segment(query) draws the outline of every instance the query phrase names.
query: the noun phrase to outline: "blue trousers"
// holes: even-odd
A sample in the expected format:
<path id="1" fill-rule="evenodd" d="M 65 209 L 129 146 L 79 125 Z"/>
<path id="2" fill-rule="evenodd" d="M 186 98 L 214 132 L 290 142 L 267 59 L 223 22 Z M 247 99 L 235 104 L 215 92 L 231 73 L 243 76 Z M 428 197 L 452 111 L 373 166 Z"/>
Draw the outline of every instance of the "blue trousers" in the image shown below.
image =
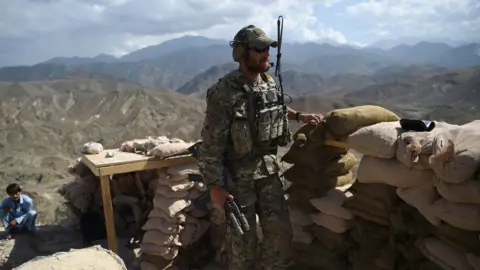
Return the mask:
<path id="1" fill-rule="evenodd" d="M 14 218 L 10 213 L 6 213 L 1 210 L 0 210 L 3 220 L 3 224 L 6 231 L 9 231 L 11 228 L 24 229 L 30 232 L 34 232 L 38 230 L 37 229 L 35 225 L 35 223 L 37 216 L 37 212 L 34 210 L 30 210 L 22 221 L 21 223 L 17 223 L 15 227 L 12 227 L 8 228 L 8 227 L 10 223 Z"/>

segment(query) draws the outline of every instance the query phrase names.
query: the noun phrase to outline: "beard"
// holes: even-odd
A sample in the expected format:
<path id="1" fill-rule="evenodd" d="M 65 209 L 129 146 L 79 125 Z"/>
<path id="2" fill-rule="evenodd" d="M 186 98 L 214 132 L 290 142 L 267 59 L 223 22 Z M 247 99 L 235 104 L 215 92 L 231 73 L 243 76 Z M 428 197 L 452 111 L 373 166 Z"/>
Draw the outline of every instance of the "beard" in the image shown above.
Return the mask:
<path id="1" fill-rule="evenodd" d="M 248 68 L 248 70 L 254 73 L 264 73 L 269 71 L 270 67 L 270 62 L 269 64 L 268 60 L 266 64 L 263 60 L 256 61 L 252 59 L 248 59 L 246 67 Z"/>

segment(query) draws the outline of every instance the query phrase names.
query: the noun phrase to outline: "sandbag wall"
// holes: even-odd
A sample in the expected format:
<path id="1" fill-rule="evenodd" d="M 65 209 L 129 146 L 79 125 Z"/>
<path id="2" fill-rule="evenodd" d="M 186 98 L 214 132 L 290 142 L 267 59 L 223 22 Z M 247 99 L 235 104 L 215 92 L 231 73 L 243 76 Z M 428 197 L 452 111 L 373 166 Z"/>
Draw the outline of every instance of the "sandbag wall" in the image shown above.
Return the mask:
<path id="1" fill-rule="evenodd" d="M 289 151 L 282 157 L 283 161 L 294 165 L 284 172 L 284 178 L 293 184 L 287 190 L 291 224 L 293 232 L 292 247 L 293 256 L 299 265 L 298 266 L 306 269 L 310 266 L 317 267 L 330 267 L 324 269 L 345 269 L 346 265 L 347 246 L 345 240 L 345 233 L 352 225 L 353 216 L 342 210 L 340 205 L 345 196 L 344 190 L 355 179 L 351 170 L 357 163 L 356 157 L 346 149 L 324 145 L 324 127 L 307 125 L 303 127 L 294 135 L 295 141 Z"/>
<path id="2" fill-rule="evenodd" d="M 374 106 L 361 106 L 352 108 L 337 110 L 327 114 L 323 123 L 324 135 L 312 137 L 311 141 L 323 141 L 329 145 L 335 145 L 341 149 L 352 149 L 364 155 L 359 164 L 355 182 L 343 194 L 338 187 L 336 204 L 330 203 L 325 205 L 337 207 L 335 212 L 354 216 L 342 238 L 336 238 L 337 242 L 347 249 L 346 254 L 333 250 L 330 245 L 329 251 L 348 258 L 348 268 L 343 265 L 314 265 L 312 255 L 309 264 L 316 269 L 383 269 L 387 270 L 400 269 L 480 269 L 479 259 L 480 251 L 480 202 L 480 179 L 478 173 L 480 165 L 480 147 L 474 143 L 480 136 L 480 121 L 476 121 L 460 126 L 435 121 L 436 126 L 432 131 L 426 132 L 407 131 L 401 128 L 398 117 L 385 109 Z M 332 238 L 317 230 L 317 234 L 323 243 L 332 243 Z M 317 257 L 324 256 L 326 250 L 317 250 Z M 302 149 L 304 156 L 309 153 L 308 147 Z M 304 224 L 310 222 L 305 217 L 301 219 Z M 301 130 L 294 136 L 302 138 Z M 327 178 L 317 179 L 321 182 Z"/>
<path id="3" fill-rule="evenodd" d="M 155 196 L 153 200 L 153 209 L 150 213 L 147 221 L 142 229 L 146 231 L 143 239 L 141 248 L 143 261 L 141 266 L 142 270 L 153 269 L 167 269 L 178 255 L 179 247 L 187 247 L 192 245 L 202 237 L 209 230 L 210 222 L 207 216 L 207 210 L 195 207 L 193 201 L 202 195 L 207 190 L 202 182 L 194 181 L 189 179 L 198 179 L 199 173 L 198 168 L 196 163 L 184 165 L 166 168 L 159 172 L 159 177 L 152 182 L 151 189 L 155 191 Z"/>
<path id="4" fill-rule="evenodd" d="M 179 250 L 191 247 L 208 231 L 210 223 L 207 214 L 208 210 L 195 208 L 192 202 L 206 191 L 201 180 L 197 165 L 194 161 L 194 163 L 147 171 L 139 173 L 141 181 L 153 207 L 149 214 L 146 222 L 142 225 L 142 229 L 145 233 L 141 242 L 142 263 L 141 269 L 165 269 L 178 258 Z M 77 162 L 67 169 L 76 179 L 61 186 L 57 191 L 80 213 L 86 213 L 91 209 L 99 212 L 103 212 L 99 179 L 78 159 Z M 148 137 L 144 139 L 137 139 L 122 143 L 118 150 L 162 158 L 166 158 L 178 154 L 185 153 L 192 144 L 178 139 L 172 139 L 163 136 L 159 137 Z M 133 173 L 114 175 L 112 181 L 116 181 L 120 189 L 128 194 L 137 189 L 134 180 Z M 124 217 L 133 213 L 121 213 L 122 218 L 116 221 L 116 227 L 120 227 L 121 220 L 134 220 L 134 217 Z"/>

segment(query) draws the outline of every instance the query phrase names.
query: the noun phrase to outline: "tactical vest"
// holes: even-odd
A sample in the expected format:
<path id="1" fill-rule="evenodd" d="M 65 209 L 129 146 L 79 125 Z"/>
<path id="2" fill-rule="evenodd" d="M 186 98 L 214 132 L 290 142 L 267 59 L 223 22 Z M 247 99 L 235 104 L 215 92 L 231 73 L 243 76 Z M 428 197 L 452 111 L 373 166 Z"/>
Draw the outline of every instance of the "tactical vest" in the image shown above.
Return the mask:
<path id="1" fill-rule="evenodd" d="M 241 110 L 234 111 L 234 115 L 231 132 L 233 145 L 236 152 L 241 155 L 260 156 L 278 147 L 287 145 L 291 139 L 286 112 L 286 107 L 281 102 L 282 98 L 280 92 L 277 88 L 275 82 L 272 77 L 267 74 L 263 74 L 262 78 L 264 82 L 258 86 L 252 87 L 247 84 L 243 84 L 244 95 L 246 99 L 245 108 Z"/>

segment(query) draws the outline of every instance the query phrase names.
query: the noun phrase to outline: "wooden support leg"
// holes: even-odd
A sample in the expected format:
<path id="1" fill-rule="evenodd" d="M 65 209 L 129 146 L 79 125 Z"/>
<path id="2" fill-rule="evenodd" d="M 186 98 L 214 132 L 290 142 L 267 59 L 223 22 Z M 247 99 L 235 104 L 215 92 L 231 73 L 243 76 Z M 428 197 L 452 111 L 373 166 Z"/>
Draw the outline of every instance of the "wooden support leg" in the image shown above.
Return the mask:
<path id="1" fill-rule="evenodd" d="M 108 174 L 103 176 L 100 176 L 101 188 L 104 213 L 108 244 L 108 248 L 115 253 L 118 254 L 116 234 L 115 229 L 114 220 L 114 216 L 110 189 L 109 178 Z"/>

